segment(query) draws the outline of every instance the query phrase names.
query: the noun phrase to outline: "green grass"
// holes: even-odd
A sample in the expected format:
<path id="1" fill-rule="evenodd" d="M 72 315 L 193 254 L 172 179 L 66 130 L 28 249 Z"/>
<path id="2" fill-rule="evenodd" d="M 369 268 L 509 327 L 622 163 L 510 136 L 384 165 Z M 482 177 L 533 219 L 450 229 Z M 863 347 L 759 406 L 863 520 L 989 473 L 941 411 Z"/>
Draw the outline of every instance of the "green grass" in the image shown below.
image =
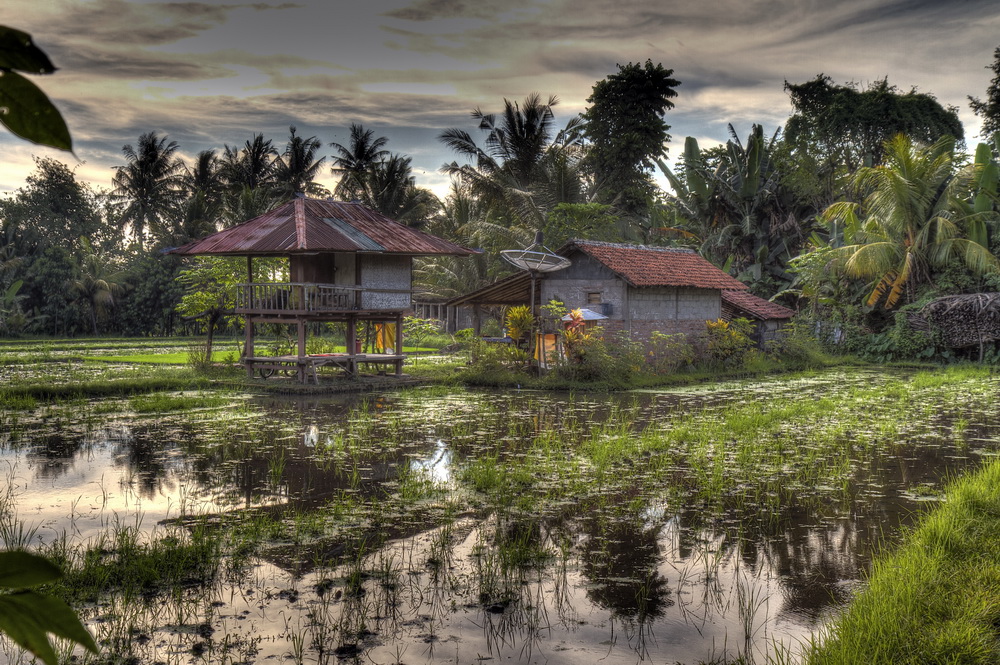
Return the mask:
<path id="1" fill-rule="evenodd" d="M 865 663 L 876 665 L 958 663 L 988 665 L 1000 661 L 1000 537 L 1000 462 L 994 462 L 983 469 L 950 485 L 946 492 L 947 502 L 926 515 L 898 550 L 875 561 L 867 587 L 828 630 L 825 637 L 808 646 L 805 656 L 807 665 L 831 665 Z"/>
<path id="2" fill-rule="evenodd" d="M 92 356 L 88 359 L 100 362 L 119 363 L 159 364 L 172 365 L 186 365 L 189 361 L 189 352 L 152 353 L 123 355 Z M 212 356 L 213 362 L 235 362 L 235 355 L 232 349 L 226 350 L 214 350 Z"/>

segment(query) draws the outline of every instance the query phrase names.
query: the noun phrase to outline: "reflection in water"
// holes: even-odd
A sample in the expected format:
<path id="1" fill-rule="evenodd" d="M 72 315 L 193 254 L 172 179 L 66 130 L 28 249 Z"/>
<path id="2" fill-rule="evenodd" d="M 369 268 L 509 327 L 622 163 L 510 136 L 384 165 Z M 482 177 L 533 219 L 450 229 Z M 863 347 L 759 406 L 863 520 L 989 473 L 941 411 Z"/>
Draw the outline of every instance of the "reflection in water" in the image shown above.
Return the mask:
<path id="1" fill-rule="evenodd" d="M 944 476 L 973 463 L 997 445 L 996 413 L 969 424 L 967 439 L 943 438 L 939 421 L 919 422 L 889 453 L 851 471 L 852 490 L 833 502 L 819 490 L 800 491 L 771 516 L 734 506 L 717 511 L 682 496 L 609 495 L 584 507 L 570 490 L 564 505 L 543 512 L 532 509 L 515 477 L 491 503 L 477 500 L 463 475 L 480 459 L 522 459 L 556 433 L 570 446 L 585 441 L 592 425 L 607 420 L 660 428 L 679 412 L 705 413 L 728 400 L 747 400 L 760 386 L 733 383 L 723 388 L 597 396 L 421 391 L 371 397 L 258 398 L 248 408 L 136 417 L 116 410 L 80 418 L 38 416 L 0 445 L 0 469 L 10 468 L 6 485 L 20 520 L 41 527 L 37 537 L 51 543 L 63 533 L 81 541 L 95 537 L 116 520 L 151 530 L 164 519 L 253 508 L 293 520 L 313 509 L 362 504 L 379 507 L 367 532 L 272 547 L 241 580 L 215 587 L 207 620 L 218 632 L 254 643 L 258 659 L 287 657 L 297 643 L 314 656 L 349 644 L 375 662 L 394 662 L 403 647 L 405 662 L 473 662 L 480 658 L 553 663 L 695 662 L 723 655 L 761 656 L 775 640 L 803 639 L 850 596 L 885 536 L 911 521 L 921 499 L 914 488 L 936 488 Z M 150 643 L 163 651 L 190 649 L 194 636 L 161 626 Z M 807 385 L 768 385 L 774 399 L 846 383 L 843 376 L 831 376 Z M 391 498 L 400 492 L 414 496 L 415 513 L 395 514 Z M 554 460 L 574 455 L 572 447 L 548 452 Z"/>

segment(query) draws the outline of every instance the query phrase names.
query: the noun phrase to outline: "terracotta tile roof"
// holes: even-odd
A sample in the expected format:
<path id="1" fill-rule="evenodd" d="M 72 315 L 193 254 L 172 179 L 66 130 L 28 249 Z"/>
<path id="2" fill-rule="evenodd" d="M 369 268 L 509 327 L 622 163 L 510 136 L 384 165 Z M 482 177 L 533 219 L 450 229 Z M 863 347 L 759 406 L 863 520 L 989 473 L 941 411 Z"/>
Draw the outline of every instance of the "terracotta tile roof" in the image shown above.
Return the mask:
<path id="1" fill-rule="evenodd" d="M 578 249 L 598 261 L 636 287 L 688 287 L 712 289 L 746 290 L 745 285 L 718 268 L 692 250 L 652 247 L 579 240 L 572 240 L 557 252 L 566 256 L 572 249 Z"/>
<path id="2" fill-rule="evenodd" d="M 477 252 L 396 222 L 360 204 L 299 197 L 255 218 L 170 251 L 182 255 L 282 255 L 323 252 L 372 252 L 406 255 L 471 255 Z"/>
<path id="3" fill-rule="evenodd" d="M 761 320 L 782 319 L 789 319 L 796 315 L 794 311 L 781 305 L 769 301 L 745 291 L 723 290 L 722 295 L 723 306 L 729 305 L 738 311 L 743 316 L 750 315 L 749 319 L 754 318 Z"/>

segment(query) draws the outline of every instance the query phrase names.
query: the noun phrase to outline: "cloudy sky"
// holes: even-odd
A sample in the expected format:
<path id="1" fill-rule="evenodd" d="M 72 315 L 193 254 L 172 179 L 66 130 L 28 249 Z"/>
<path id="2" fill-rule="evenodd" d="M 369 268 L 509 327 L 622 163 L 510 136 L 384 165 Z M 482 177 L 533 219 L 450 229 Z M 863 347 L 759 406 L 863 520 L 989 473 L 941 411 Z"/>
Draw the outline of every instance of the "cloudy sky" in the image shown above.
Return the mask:
<path id="1" fill-rule="evenodd" d="M 28 31 L 60 69 L 54 75 L 34 78 L 66 116 L 75 142 L 75 156 L 18 141 L 0 127 L 0 193 L 16 189 L 33 169 L 32 155 L 54 156 L 76 167 L 80 178 L 108 189 L 114 165 L 124 164 L 120 149 L 150 130 L 169 135 L 188 159 L 202 149 L 241 144 L 257 131 L 283 147 L 291 124 L 303 135 L 346 144 L 352 121 L 389 138 L 389 149 L 411 156 L 418 183 L 443 194 L 449 185 L 439 166 L 453 158 L 435 138 L 444 128 L 459 127 L 477 134 L 468 112 L 477 107 L 486 112 L 501 110 L 503 99 L 520 100 L 533 91 L 560 98 L 555 114 L 559 123 L 584 110 L 594 82 L 616 71 L 617 63 L 652 61 L 671 69 L 681 84 L 668 117 L 676 156 L 686 135 L 697 136 L 705 146 L 726 139 L 729 122 L 744 136 L 752 122 L 764 124 L 769 132 L 783 124 L 791 109 L 782 82 L 802 82 L 824 72 L 836 81 L 866 83 L 888 76 L 890 84 L 934 94 L 943 104 L 957 106 L 970 143 L 975 141 L 979 124 L 968 108 L 967 95 L 983 97 L 992 73 L 986 69 L 1000 40 L 1000 4 L 990 0 L 712 0 L 429 0 L 168 2 L 129 0 L 2 0 L 0 23 Z"/>

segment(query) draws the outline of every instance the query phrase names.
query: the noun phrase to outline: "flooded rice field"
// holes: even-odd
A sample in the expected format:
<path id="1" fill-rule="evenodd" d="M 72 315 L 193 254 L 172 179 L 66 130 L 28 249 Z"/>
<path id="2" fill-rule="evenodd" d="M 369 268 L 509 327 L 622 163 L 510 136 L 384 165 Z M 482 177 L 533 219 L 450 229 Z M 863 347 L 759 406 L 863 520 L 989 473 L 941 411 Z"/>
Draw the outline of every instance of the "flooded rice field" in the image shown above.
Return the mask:
<path id="1" fill-rule="evenodd" d="M 0 412 L 0 546 L 35 548 L 63 563 L 69 574 L 57 592 L 76 606 L 106 653 L 94 662 L 171 663 L 491 663 L 676 663 L 789 660 L 860 585 L 873 555 L 938 498 L 943 483 L 1000 450 L 999 379 L 981 369 L 898 373 L 842 369 L 807 375 L 613 394 L 472 391 L 437 387 L 366 396 L 286 397 L 211 391 L 4 405 Z M 0 662 L 31 661 L 6 644 Z"/>

